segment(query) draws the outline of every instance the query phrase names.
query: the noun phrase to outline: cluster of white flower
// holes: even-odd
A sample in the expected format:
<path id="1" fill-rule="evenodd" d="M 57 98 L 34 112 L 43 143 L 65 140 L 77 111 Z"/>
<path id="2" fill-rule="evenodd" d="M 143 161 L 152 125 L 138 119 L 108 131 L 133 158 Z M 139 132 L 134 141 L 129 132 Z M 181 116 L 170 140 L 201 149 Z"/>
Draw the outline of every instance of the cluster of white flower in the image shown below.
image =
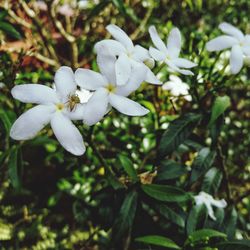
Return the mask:
<path id="1" fill-rule="evenodd" d="M 139 45 L 134 45 L 131 40 L 125 32 L 115 25 L 107 25 L 107 29 L 114 39 L 108 39 L 100 41 L 94 46 L 97 53 L 97 62 L 100 73 L 87 69 L 77 69 L 75 74 L 70 67 L 63 66 L 56 72 L 54 80 L 55 84 L 55 89 L 39 84 L 26 84 L 15 86 L 12 90 L 13 97 L 25 103 L 34 103 L 39 105 L 32 108 L 19 117 L 12 126 L 10 134 L 13 139 L 20 140 L 25 140 L 33 138 L 40 130 L 50 123 L 56 137 L 63 147 L 68 151 L 75 155 L 81 155 L 85 152 L 85 148 L 82 136 L 72 121 L 77 120 L 82 120 L 86 125 L 91 125 L 95 124 L 103 118 L 110 110 L 113 107 L 120 112 L 126 115 L 133 116 L 141 116 L 146 115 L 149 111 L 138 103 L 127 98 L 131 93 L 136 91 L 144 81 L 149 83 L 158 85 L 162 83 L 154 74 L 151 70 L 157 60 L 161 65 L 166 64 L 170 72 L 175 72 L 186 75 L 194 75 L 189 69 L 197 65 L 186 59 L 179 57 L 181 46 L 181 36 L 180 31 L 176 28 L 172 29 L 169 34 L 166 45 L 161 39 L 154 26 L 149 27 L 149 33 L 153 43 L 156 48 L 152 47 L 148 50 Z M 237 29 L 231 25 L 226 23 L 221 23 L 220 28 L 229 35 L 218 37 L 207 43 L 207 49 L 210 51 L 223 49 L 232 47 L 231 59 L 230 61 L 232 72 L 237 74 L 242 66 L 243 62 L 243 55 L 246 56 L 250 55 L 250 35 L 245 36 Z M 168 83 L 163 85 L 165 89 L 170 91 L 174 96 L 185 95 L 187 100 L 191 100 L 191 96 L 188 95 L 189 86 L 180 80 L 176 81 L 175 77 L 171 75 L 170 80 L 176 84 Z M 81 88 L 92 92 L 92 95 L 86 103 L 82 103 L 78 95 Z"/>
<path id="2" fill-rule="evenodd" d="M 113 107 L 120 112 L 126 115 L 133 116 L 145 116 L 150 111 L 138 103 L 127 98 L 131 93 L 137 90 L 144 81 L 157 85 L 162 84 L 150 69 L 154 64 L 154 59 L 158 61 L 164 62 L 168 65 L 172 72 L 178 72 L 184 74 L 192 74 L 190 70 L 185 70 L 180 68 L 190 68 L 196 65 L 188 60 L 178 57 L 180 52 L 181 44 L 181 37 L 178 28 L 171 30 L 166 47 L 156 31 L 155 27 L 150 27 L 149 31 L 153 42 L 157 49 L 152 47 L 148 50 L 139 45 L 134 45 L 125 32 L 115 25 L 108 25 L 107 29 L 116 40 L 102 40 L 95 45 L 95 49 L 97 53 L 97 62 L 100 73 L 87 69 L 77 69 L 74 73 L 70 67 L 63 66 L 56 72 L 54 80 L 55 85 L 55 89 L 39 84 L 26 84 L 15 86 L 12 90 L 12 96 L 22 102 L 39 104 L 20 116 L 12 126 L 10 134 L 13 139 L 20 140 L 25 140 L 33 138 L 42 129 L 43 129 L 49 122 L 56 137 L 62 146 L 68 151 L 75 155 L 81 155 L 85 153 L 85 148 L 82 136 L 77 128 L 71 121 L 81 120 L 88 125 L 93 125 L 100 121 L 110 110 Z M 82 103 L 78 95 L 79 89 L 83 89 L 91 91 L 92 95 L 86 103 Z"/>

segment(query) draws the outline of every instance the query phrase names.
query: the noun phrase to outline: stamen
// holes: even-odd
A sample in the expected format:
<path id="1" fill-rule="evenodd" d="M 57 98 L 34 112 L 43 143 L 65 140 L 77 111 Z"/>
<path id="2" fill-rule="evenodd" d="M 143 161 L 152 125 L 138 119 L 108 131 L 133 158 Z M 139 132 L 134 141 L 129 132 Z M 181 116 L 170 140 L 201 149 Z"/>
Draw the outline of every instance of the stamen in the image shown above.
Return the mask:
<path id="1" fill-rule="evenodd" d="M 60 103 L 56 104 L 57 111 L 58 109 L 60 111 L 64 109 L 64 104 L 63 103 Z"/>

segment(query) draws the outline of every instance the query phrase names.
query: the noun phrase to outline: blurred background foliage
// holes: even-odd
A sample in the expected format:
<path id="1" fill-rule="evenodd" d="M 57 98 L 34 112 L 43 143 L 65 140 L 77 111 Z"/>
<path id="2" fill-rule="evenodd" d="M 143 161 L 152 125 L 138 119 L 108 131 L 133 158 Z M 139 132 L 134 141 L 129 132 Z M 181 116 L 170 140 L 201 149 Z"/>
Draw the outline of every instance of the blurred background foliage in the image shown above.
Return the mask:
<path id="1" fill-rule="evenodd" d="M 250 162 L 249 158 L 250 138 L 250 95 L 249 68 L 244 67 L 240 74 L 232 76 L 227 73 L 227 53 L 209 53 L 203 48 L 206 42 L 220 33 L 217 27 L 221 21 L 227 21 L 250 34 L 249 10 L 250 4 L 249 0 L 160 0 L 130 0 L 48 1 L 0 0 L 0 195 L 0 249 L 163 249 L 250 249 L 249 239 L 250 233 Z M 177 26 L 182 31 L 183 53 L 199 64 L 193 77 L 181 77 L 190 87 L 191 103 L 181 96 L 177 98 L 161 88 L 144 84 L 140 93 L 135 93 L 132 97 L 152 111 L 145 117 L 126 117 L 113 110 L 107 117 L 92 128 L 78 124 L 88 146 L 84 157 L 75 157 L 66 152 L 57 142 L 49 128 L 44 129 L 34 140 L 17 142 L 10 139 L 9 132 L 13 121 L 30 106 L 16 101 L 11 97 L 10 90 L 15 84 L 30 83 L 52 84 L 55 70 L 61 65 L 68 65 L 75 69 L 79 67 L 97 69 L 93 48 L 95 43 L 110 36 L 104 27 L 111 23 L 115 23 L 126 31 L 134 41 L 148 47 L 152 45 L 147 32 L 149 25 L 155 24 L 161 36 L 166 37 L 172 27 Z M 201 190 L 228 201 L 226 210 L 216 209 L 217 222 L 210 220 L 204 207 L 196 207 L 189 198 L 190 193 L 196 194 Z M 164 83 L 169 80 L 168 69 L 162 69 L 158 75 Z M 160 237 L 140 238 L 146 235 L 155 235 L 167 237 L 175 242 Z M 203 228 L 209 231 L 196 231 Z"/>

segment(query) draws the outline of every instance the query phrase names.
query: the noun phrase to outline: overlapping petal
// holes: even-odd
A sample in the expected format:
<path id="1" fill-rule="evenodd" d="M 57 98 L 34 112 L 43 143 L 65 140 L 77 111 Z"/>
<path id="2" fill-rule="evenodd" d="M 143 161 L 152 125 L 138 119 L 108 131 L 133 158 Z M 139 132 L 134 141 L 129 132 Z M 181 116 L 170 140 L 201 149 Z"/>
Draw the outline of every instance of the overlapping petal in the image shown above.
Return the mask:
<path id="1" fill-rule="evenodd" d="M 167 40 L 167 48 L 171 57 L 175 58 L 179 56 L 181 48 L 181 34 L 178 28 L 175 28 L 171 30 Z"/>
<path id="2" fill-rule="evenodd" d="M 124 53 L 118 57 L 118 58 L 115 64 L 116 79 L 116 83 L 118 86 L 125 85 L 127 82 L 131 74 L 131 65 L 130 60 L 126 54 Z"/>
<path id="3" fill-rule="evenodd" d="M 24 113 L 15 121 L 11 128 L 10 135 L 13 139 L 18 140 L 25 140 L 30 139 L 36 136 L 39 131 L 47 125 L 50 121 L 55 111 L 55 110 L 54 106 L 50 105 L 37 105 Z"/>
<path id="4" fill-rule="evenodd" d="M 133 58 L 134 59 L 137 61 L 143 62 L 148 59 L 150 59 L 150 56 L 148 50 L 139 45 L 135 45 L 134 49 Z"/>
<path id="5" fill-rule="evenodd" d="M 65 99 L 70 95 L 74 94 L 76 90 L 76 85 L 74 77 L 74 74 L 71 68 L 66 66 L 61 66 L 57 71 L 54 78 L 57 93 L 59 94 L 62 99 Z"/>
<path id="6" fill-rule="evenodd" d="M 152 41 L 156 48 L 161 51 L 165 53 L 167 53 L 167 48 L 166 46 L 159 36 L 159 35 L 155 27 L 156 26 L 150 26 L 149 29 L 149 33 Z"/>
<path id="7" fill-rule="evenodd" d="M 167 54 L 159 50 L 152 47 L 150 47 L 149 50 L 150 55 L 157 61 L 164 61 L 167 55 Z"/>
<path id="8" fill-rule="evenodd" d="M 65 116 L 60 112 L 57 112 L 53 117 L 51 120 L 51 126 L 55 135 L 57 139 L 64 148 L 71 153 L 78 156 L 84 154 L 85 150 L 86 150 L 84 144 L 83 139 L 79 131 L 71 121 Z"/>
<path id="9" fill-rule="evenodd" d="M 115 40 L 109 39 L 105 39 L 107 40 L 103 40 L 95 44 L 95 47 L 94 47 L 97 53 L 101 53 L 103 48 L 104 47 L 108 49 L 110 54 L 114 56 L 118 56 L 122 53 L 126 53 L 126 50 L 124 46 L 119 42 Z"/>
<path id="10" fill-rule="evenodd" d="M 110 93 L 109 97 L 109 101 L 112 106 L 120 112 L 126 115 L 133 116 L 142 116 L 146 115 L 149 111 L 149 110 L 145 108 L 138 103 L 131 100 L 125 97 Z"/>
<path id="11" fill-rule="evenodd" d="M 244 39 L 244 35 L 243 34 L 239 29 L 232 25 L 228 23 L 224 22 L 220 24 L 219 27 L 223 32 L 236 38 L 237 40 L 242 41 Z"/>
<path id="12" fill-rule="evenodd" d="M 95 90 L 106 85 L 107 83 L 106 79 L 99 73 L 88 69 L 80 69 L 80 68 L 75 71 L 75 80 L 77 84 L 78 85 L 83 88 L 89 90 Z"/>
<path id="13" fill-rule="evenodd" d="M 242 48 L 238 45 L 236 45 L 232 47 L 230 59 L 230 66 L 232 74 L 237 74 L 241 69 L 243 65 L 243 53 Z"/>
<path id="14" fill-rule="evenodd" d="M 218 51 L 223 50 L 229 48 L 230 48 L 234 45 L 238 43 L 237 39 L 233 37 L 226 35 L 222 35 L 209 41 L 206 45 L 206 49 L 209 51 Z"/>
<path id="15" fill-rule="evenodd" d="M 125 48 L 129 51 L 132 51 L 134 46 L 133 43 L 126 33 L 121 29 L 117 26 L 113 24 L 111 24 L 106 27 L 106 28 L 113 37 L 122 44 L 123 44 Z"/>
<path id="16" fill-rule="evenodd" d="M 18 100 L 25 103 L 48 104 L 51 103 L 55 103 L 59 102 L 58 97 L 55 90 L 44 85 L 38 84 L 23 84 L 21 85 L 15 86 L 11 91 L 13 97 Z"/>
<path id="17" fill-rule="evenodd" d="M 197 64 L 192 62 L 192 61 L 182 58 L 176 58 L 171 61 L 178 67 L 181 68 L 192 68 L 196 66 L 197 66 Z"/>

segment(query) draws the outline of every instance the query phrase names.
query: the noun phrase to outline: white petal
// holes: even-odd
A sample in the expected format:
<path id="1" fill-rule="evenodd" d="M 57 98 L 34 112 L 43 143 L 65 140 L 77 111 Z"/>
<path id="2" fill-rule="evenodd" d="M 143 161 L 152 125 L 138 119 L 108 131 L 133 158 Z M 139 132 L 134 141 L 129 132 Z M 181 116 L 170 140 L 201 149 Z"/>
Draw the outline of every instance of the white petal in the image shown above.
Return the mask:
<path id="1" fill-rule="evenodd" d="M 105 48 L 105 46 L 104 46 L 101 52 L 97 54 L 97 63 L 99 67 L 101 73 L 106 77 L 109 82 L 110 83 L 114 84 L 116 83 L 116 79 L 115 68 L 116 57 L 108 53 L 108 52 Z"/>
<path id="2" fill-rule="evenodd" d="M 192 71 L 183 69 L 181 69 L 174 64 L 173 61 L 169 60 L 165 60 L 166 64 L 168 65 L 170 70 L 173 72 L 178 72 L 184 75 L 194 75 Z"/>
<path id="3" fill-rule="evenodd" d="M 184 68 L 191 68 L 196 66 L 198 65 L 189 60 L 182 58 L 175 58 L 177 59 L 173 59 L 172 61 L 177 67 Z"/>
<path id="4" fill-rule="evenodd" d="M 228 23 L 224 22 L 220 24 L 219 27 L 223 32 L 229 35 L 231 35 L 240 41 L 242 41 L 244 39 L 244 35 L 243 34 L 239 29 L 232 25 Z"/>
<path id="5" fill-rule="evenodd" d="M 86 103 L 82 103 L 84 104 L 77 104 L 75 108 L 71 111 L 67 110 L 64 110 L 63 114 L 69 118 L 71 120 L 83 120 L 84 116 L 85 109 L 86 107 Z"/>
<path id="6" fill-rule="evenodd" d="M 33 107 L 24 113 L 16 120 L 12 126 L 10 133 L 10 135 L 13 139 L 18 140 L 25 140 L 30 139 L 36 136 L 39 131 L 47 125 L 50 121 L 52 117 L 55 110 L 54 106 L 40 105 Z"/>
<path id="7" fill-rule="evenodd" d="M 156 48 L 165 53 L 167 53 L 167 48 L 166 46 L 159 36 L 159 35 L 155 27 L 156 26 L 150 26 L 149 28 L 149 32 L 151 39 L 153 43 L 156 47 Z"/>
<path id="8" fill-rule="evenodd" d="M 244 55 L 249 56 L 250 56 L 250 44 L 248 45 L 246 45 L 242 47 L 242 52 L 243 50 Z"/>
<path id="9" fill-rule="evenodd" d="M 131 100 L 125 97 L 121 96 L 111 93 L 109 96 L 109 101 L 112 106 L 120 112 L 126 115 L 133 116 L 142 116 L 146 115 L 149 111 L 149 110 L 145 108 L 138 103 Z"/>
<path id="10" fill-rule="evenodd" d="M 100 73 L 87 69 L 80 69 L 80 68 L 76 70 L 75 75 L 75 80 L 77 84 L 78 85 L 83 88 L 89 90 L 95 90 L 105 85 L 106 84 L 106 80 Z"/>
<path id="11" fill-rule="evenodd" d="M 178 57 L 180 52 L 181 46 L 181 34 L 178 28 L 173 28 L 175 29 L 172 29 L 168 37 L 167 42 L 167 48 L 169 52 L 169 53 L 173 58 Z"/>
<path id="12" fill-rule="evenodd" d="M 214 214 L 213 208 L 212 208 L 211 204 L 206 201 L 205 204 L 206 207 L 208 212 L 209 217 L 215 221 L 216 219 L 215 215 Z"/>
<path id="13" fill-rule="evenodd" d="M 64 99 L 68 97 L 70 95 L 75 93 L 77 87 L 76 86 L 75 80 L 74 78 L 74 74 L 71 68 L 66 66 L 63 66 L 59 68 L 56 73 L 54 79 L 56 87 L 56 92 L 57 90 L 58 95 Z"/>
<path id="14" fill-rule="evenodd" d="M 127 96 L 138 89 L 143 81 L 145 80 L 145 76 L 148 69 L 147 67 L 142 64 L 138 64 L 137 66 L 133 66 L 130 79 L 129 78 L 128 83 L 122 86 L 118 86 L 116 92 L 114 92 L 118 95 Z"/>
<path id="15" fill-rule="evenodd" d="M 150 59 L 150 55 L 148 50 L 139 45 L 135 45 L 134 49 L 133 58 L 134 59 L 138 61 L 143 62 L 148 59 Z"/>
<path id="16" fill-rule="evenodd" d="M 116 83 L 118 86 L 125 85 L 127 82 L 130 76 L 131 72 L 131 65 L 130 60 L 127 55 L 123 53 L 118 58 L 115 64 L 116 76 Z"/>
<path id="17" fill-rule="evenodd" d="M 238 45 L 236 45 L 232 47 L 230 59 L 230 66 L 232 74 L 237 74 L 241 69 L 243 65 L 243 53 L 241 47 Z"/>
<path id="18" fill-rule="evenodd" d="M 71 121 L 65 116 L 60 112 L 56 112 L 56 113 L 51 120 L 51 126 L 56 137 L 59 142 L 66 150 L 75 155 L 80 155 L 84 154 L 85 150 L 83 139 L 79 131 Z"/>
<path id="19" fill-rule="evenodd" d="M 161 61 L 165 60 L 166 56 L 167 55 L 163 52 L 159 50 L 152 47 L 150 47 L 149 50 L 150 55 L 157 61 Z"/>
<path id="20" fill-rule="evenodd" d="M 234 45 L 238 43 L 237 39 L 236 39 L 233 37 L 225 35 L 223 35 L 209 41 L 206 45 L 206 49 L 209 51 L 218 51 L 223 50 L 229 48 L 230 48 Z"/>
<path id="21" fill-rule="evenodd" d="M 217 200 L 213 199 L 211 202 L 212 205 L 219 208 L 225 208 L 227 206 L 227 202 L 223 199 L 221 200 Z"/>
<path id="22" fill-rule="evenodd" d="M 120 55 L 122 53 L 126 53 L 126 50 L 124 46 L 119 42 L 115 40 L 107 39 L 105 40 L 103 40 L 95 44 L 95 47 L 94 47 L 97 53 L 103 52 L 102 51 L 103 47 L 107 48 L 108 49 L 110 54 L 116 56 Z"/>
<path id="23" fill-rule="evenodd" d="M 107 90 L 103 88 L 100 88 L 96 91 L 95 91 L 91 98 L 89 100 L 84 108 L 83 113 L 83 122 L 88 125 L 90 126 L 98 122 L 103 118 L 107 111 L 108 105 L 108 94 L 109 94 Z"/>
<path id="24" fill-rule="evenodd" d="M 161 85 L 162 83 L 148 67 L 148 69 L 146 75 L 145 81 L 149 83 L 157 85 Z"/>
<path id="25" fill-rule="evenodd" d="M 44 85 L 38 84 L 24 84 L 16 86 L 15 86 L 11 91 L 13 97 L 18 100 L 25 103 L 31 103 L 42 104 L 55 103 L 59 102 L 57 95 L 55 90 Z"/>
<path id="26" fill-rule="evenodd" d="M 117 26 L 112 24 L 111 24 L 106 27 L 106 28 L 113 37 L 122 44 L 123 44 L 125 48 L 130 51 L 133 50 L 133 44 L 131 40 L 125 32 Z"/>

